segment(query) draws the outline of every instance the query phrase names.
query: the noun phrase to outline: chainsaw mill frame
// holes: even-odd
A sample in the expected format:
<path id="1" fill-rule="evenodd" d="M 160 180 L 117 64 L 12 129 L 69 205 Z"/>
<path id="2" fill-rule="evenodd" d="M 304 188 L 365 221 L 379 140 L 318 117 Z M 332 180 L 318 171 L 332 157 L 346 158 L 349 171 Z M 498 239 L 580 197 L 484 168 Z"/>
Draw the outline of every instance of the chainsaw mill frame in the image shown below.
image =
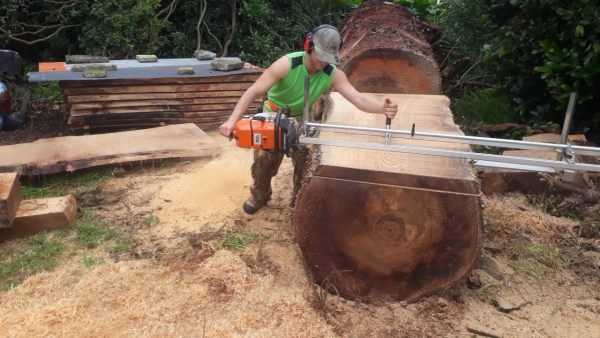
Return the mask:
<path id="1" fill-rule="evenodd" d="M 562 176 L 566 180 L 572 181 L 581 178 L 584 172 L 600 172 L 600 165 L 577 162 L 577 155 L 600 156 L 600 148 L 572 145 L 567 140 L 572 120 L 576 97 L 576 93 L 571 93 L 559 144 L 501 139 L 425 132 L 416 132 L 414 123 L 411 130 L 399 130 L 384 128 L 365 127 L 318 123 L 310 121 L 308 100 L 310 87 L 310 78 L 306 75 L 304 96 L 305 102 L 303 116 L 303 132 L 299 139 L 299 143 L 326 145 L 352 148 L 377 150 L 459 158 L 473 160 L 476 167 L 500 168 L 539 172 L 556 173 Z M 547 151 L 553 151 L 557 153 L 557 160 L 552 160 L 500 155 L 412 146 L 389 144 L 390 135 L 413 139 L 499 147 L 502 148 Z M 343 133 L 370 135 L 383 135 L 385 140 L 381 143 L 341 140 L 309 137 L 309 132 L 322 130 Z"/>

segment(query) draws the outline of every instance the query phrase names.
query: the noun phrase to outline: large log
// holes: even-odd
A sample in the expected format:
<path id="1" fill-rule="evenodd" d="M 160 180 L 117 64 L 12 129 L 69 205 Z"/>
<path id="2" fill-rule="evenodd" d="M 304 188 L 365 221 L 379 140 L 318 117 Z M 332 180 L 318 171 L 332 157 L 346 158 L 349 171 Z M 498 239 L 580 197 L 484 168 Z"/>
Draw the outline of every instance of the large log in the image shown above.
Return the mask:
<path id="1" fill-rule="evenodd" d="M 368 0 L 363 2 L 362 6 L 348 15 L 341 30 L 343 41 L 340 66 L 348 76 L 349 80 L 361 92 L 386 93 L 439 94 L 441 83 L 439 71 L 431 46 L 427 41 L 426 34 L 430 27 L 421 23 L 408 9 L 388 2 Z"/>
<path id="2" fill-rule="evenodd" d="M 482 213 L 480 188 L 472 165 L 467 160 L 405 153 L 335 147 L 325 145 L 311 148 L 309 165 L 296 203 L 295 218 L 296 238 L 311 273 L 322 286 L 345 297 L 367 301 L 378 300 L 412 300 L 457 283 L 469 272 L 479 255 L 481 244 Z M 362 7 L 349 15 L 341 31 L 344 38 L 341 66 L 358 89 L 376 96 L 381 100 L 388 98 L 399 104 L 399 115 L 392 122 L 392 129 L 409 130 L 414 122 L 418 131 L 462 135 L 461 130 L 454 124 L 447 97 L 438 95 L 440 85 L 439 72 L 419 21 L 403 8 L 383 1 L 365 1 Z M 385 116 L 361 112 L 337 93 L 333 92 L 330 97 L 331 104 L 324 115 L 324 123 L 384 128 Z M 471 151 L 467 145 L 393 137 L 391 144 L 464 151 Z M 321 131 L 316 138 L 384 143 L 384 136 L 334 133 Z"/>
<path id="3" fill-rule="evenodd" d="M 312 153 L 312 165 L 298 197 L 295 219 L 296 236 L 308 266 L 317 280 L 349 298 L 365 300 L 411 300 L 457 282 L 469 271 L 479 254 L 482 217 L 479 185 L 472 167 L 466 160 L 452 158 L 325 146 L 321 146 Z M 458 135 L 463 134 L 453 122 L 448 100 L 445 96 L 378 94 L 380 98 L 389 97 L 400 104 L 404 113 L 393 121 L 392 128 L 408 130 L 413 122 L 422 131 L 440 132 Z M 337 93 L 331 93 L 335 108 L 327 114 L 326 123 L 365 126 L 385 126 L 384 117 L 359 111 Z M 391 144 L 398 144 L 454 150 L 469 151 L 468 146 L 450 143 L 393 138 Z M 383 143 L 383 136 L 371 136 L 321 132 L 319 138 Z"/>

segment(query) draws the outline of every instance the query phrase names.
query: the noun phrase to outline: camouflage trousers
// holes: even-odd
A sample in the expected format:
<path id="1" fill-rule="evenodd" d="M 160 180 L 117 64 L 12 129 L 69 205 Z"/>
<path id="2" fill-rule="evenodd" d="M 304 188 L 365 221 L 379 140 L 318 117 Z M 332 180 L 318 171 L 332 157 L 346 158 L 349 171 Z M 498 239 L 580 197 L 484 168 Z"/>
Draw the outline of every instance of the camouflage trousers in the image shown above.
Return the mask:
<path id="1" fill-rule="evenodd" d="M 263 204 L 270 200 L 272 193 L 271 182 L 272 178 L 276 175 L 285 155 L 281 153 L 276 154 L 262 150 L 254 150 L 254 161 L 251 168 L 251 174 L 253 179 L 253 183 L 250 188 L 252 198 L 259 204 Z M 292 199 L 293 204 L 302 182 L 304 168 L 308 152 L 307 148 L 303 146 L 299 146 L 292 150 L 290 155 L 294 169 L 293 176 L 293 183 L 294 185 Z"/>
<path id="2" fill-rule="evenodd" d="M 254 150 L 254 161 L 251 168 L 251 174 L 253 179 L 253 183 L 250 188 L 252 199 L 259 205 L 263 205 L 270 200 L 272 193 L 271 182 L 272 178 L 276 175 L 285 155 L 281 153 L 276 154 L 272 152 L 261 150 Z M 290 150 L 290 155 L 294 169 L 293 176 L 293 184 L 292 205 L 294 202 L 297 194 L 302 182 L 304 169 L 308 153 L 308 149 L 303 145 L 297 145 Z M 296 122 L 296 129 L 297 135 L 300 135 L 301 129 L 301 123 Z"/>

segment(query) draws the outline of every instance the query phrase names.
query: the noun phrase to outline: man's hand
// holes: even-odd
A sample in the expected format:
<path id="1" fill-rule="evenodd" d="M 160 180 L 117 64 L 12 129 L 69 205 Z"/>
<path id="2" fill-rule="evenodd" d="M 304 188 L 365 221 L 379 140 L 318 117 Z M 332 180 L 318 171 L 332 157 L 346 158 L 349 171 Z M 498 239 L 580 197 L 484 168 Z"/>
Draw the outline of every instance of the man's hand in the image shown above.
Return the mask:
<path id="1" fill-rule="evenodd" d="M 234 134 L 234 130 L 236 122 L 233 122 L 229 120 L 226 121 L 226 122 L 222 124 L 219 128 L 219 133 L 223 136 L 229 138 L 230 140 L 235 136 Z"/>
<path id="2" fill-rule="evenodd" d="M 391 118 L 393 119 L 396 115 L 398 111 L 398 105 L 391 102 L 390 98 L 386 98 L 383 107 L 383 113 L 387 116 L 385 117 Z"/>

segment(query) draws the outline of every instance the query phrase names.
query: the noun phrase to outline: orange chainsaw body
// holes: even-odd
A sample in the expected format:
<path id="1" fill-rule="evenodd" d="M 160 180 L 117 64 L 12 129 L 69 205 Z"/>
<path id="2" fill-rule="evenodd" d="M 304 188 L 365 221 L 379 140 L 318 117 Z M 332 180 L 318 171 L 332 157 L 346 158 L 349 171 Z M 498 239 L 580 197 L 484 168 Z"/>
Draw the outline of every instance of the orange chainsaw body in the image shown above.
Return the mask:
<path id="1" fill-rule="evenodd" d="M 264 119 L 248 118 L 240 120 L 236 123 L 235 129 L 236 141 L 238 147 L 253 149 L 274 150 L 277 148 L 275 116 L 274 114 L 264 115 Z M 282 132 L 279 127 L 277 131 L 279 134 L 277 136 L 280 141 L 282 138 Z"/>

